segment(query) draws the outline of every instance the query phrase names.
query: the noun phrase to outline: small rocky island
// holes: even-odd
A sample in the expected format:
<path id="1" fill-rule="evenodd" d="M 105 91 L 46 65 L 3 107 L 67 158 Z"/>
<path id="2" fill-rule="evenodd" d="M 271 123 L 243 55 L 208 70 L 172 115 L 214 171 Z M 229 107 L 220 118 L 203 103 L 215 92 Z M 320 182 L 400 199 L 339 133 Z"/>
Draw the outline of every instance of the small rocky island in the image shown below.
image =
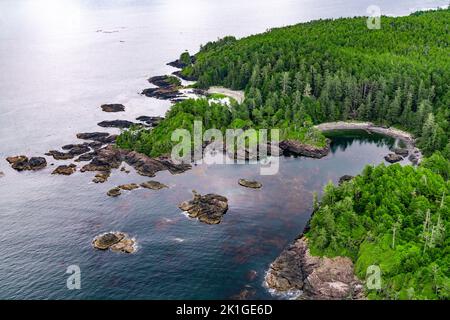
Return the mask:
<path id="1" fill-rule="evenodd" d="M 183 202 L 179 206 L 180 209 L 186 212 L 192 218 L 196 218 L 200 221 L 207 224 L 219 224 L 228 209 L 228 198 L 215 194 L 207 194 L 203 196 L 198 193 L 194 190 L 193 192 L 194 196 L 193 200 Z"/>
<path id="2" fill-rule="evenodd" d="M 102 111 L 110 113 L 113 112 L 121 112 L 125 111 L 125 106 L 121 104 L 103 104 L 101 107 Z"/>
<path id="3" fill-rule="evenodd" d="M 34 157 L 28 158 L 27 156 L 21 155 L 19 156 L 7 157 L 6 160 L 11 164 L 12 168 L 18 171 L 30 170 L 37 171 L 35 170 L 40 170 L 46 167 L 47 166 L 47 162 L 45 158 L 41 157 Z"/>
<path id="4" fill-rule="evenodd" d="M 240 179 L 239 178 L 238 184 L 247 188 L 259 189 L 263 186 L 262 185 L 260 182 L 252 180 Z"/>
<path id="5" fill-rule="evenodd" d="M 109 232 L 100 235 L 94 238 L 92 242 L 93 247 L 100 250 L 110 250 L 115 252 L 132 253 L 136 252 L 136 241 L 128 236 L 126 233 L 120 232 Z"/>

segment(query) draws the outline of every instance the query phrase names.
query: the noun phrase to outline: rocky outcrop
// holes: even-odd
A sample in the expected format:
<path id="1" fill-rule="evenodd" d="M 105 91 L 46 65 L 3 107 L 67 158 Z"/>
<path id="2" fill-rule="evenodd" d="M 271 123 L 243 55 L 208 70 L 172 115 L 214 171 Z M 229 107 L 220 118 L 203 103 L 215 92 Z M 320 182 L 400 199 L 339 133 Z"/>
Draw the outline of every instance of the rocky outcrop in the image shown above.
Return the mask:
<path id="1" fill-rule="evenodd" d="M 110 113 L 111 112 L 120 112 L 125 111 L 125 106 L 121 104 L 103 104 L 105 105 L 101 105 L 101 107 L 102 111 Z"/>
<path id="2" fill-rule="evenodd" d="M 131 191 L 132 190 L 140 188 L 138 187 L 140 186 L 134 183 L 130 183 L 132 184 L 126 184 L 118 186 L 121 190 Z"/>
<path id="3" fill-rule="evenodd" d="M 239 185 L 249 188 L 258 189 L 262 187 L 262 184 L 260 182 L 252 180 L 241 179 L 238 180 Z"/>
<path id="4" fill-rule="evenodd" d="M 117 135 L 110 135 L 109 133 L 105 132 L 92 132 L 88 133 L 79 133 L 76 135 L 78 139 L 87 140 L 92 140 L 96 142 L 99 142 L 103 144 L 114 143 L 116 138 L 117 138 Z"/>
<path id="5" fill-rule="evenodd" d="M 136 250 L 136 241 L 128 236 L 126 233 L 120 232 L 109 232 L 100 235 L 94 238 L 92 242 L 93 247 L 100 250 L 109 250 L 117 252 L 130 253 L 134 253 Z"/>
<path id="6" fill-rule="evenodd" d="M 170 87 L 168 88 L 151 88 L 145 89 L 140 93 L 143 95 L 148 96 L 146 97 L 151 97 L 162 100 L 169 100 L 176 99 L 182 96 L 182 93 L 175 88 Z"/>
<path id="7" fill-rule="evenodd" d="M 338 184 L 341 185 L 346 182 L 351 181 L 354 177 L 355 176 L 348 175 L 344 175 L 340 177 Z"/>
<path id="8" fill-rule="evenodd" d="M 403 157 L 399 155 L 394 153 L 391 153 L 387 155 L 383 158 L 388 162 L 391 163 L 395 163 L 403 160 Z"/>
<path id="9" fill-rule="evenodd" d="M 56 168 L 52 173 L 53 174 L 66 175 L 70 175 L 76 172 L 76 165 L 72 164 L 68 165 L 61 165 Z"/>
<path id="10" fill-rule="evenodd" d="M 182 69 L 186 67 L 187 65 L 179 59 L 176 60 L 168 63 L 166 64 L 175 68 Z M 191 62 L 192 63 L 194 63 L 196 59 L 195 56 L 190 56 Z"/>
<path id="11" fill-rule="evenodd" d="M 191 169 L 191 165 L 185 164 L 175 164 L 170 158 L 161 156 L 157 158 L 151 158 L 143 154 L 133 151 L 124 153 L 124 158 L 125 162 L 131 166 L 141 175 L 145 176 L 154 177 L 157 172 L 167 170 L 173 174 L 179 174 Z"/>
<path id="12" fill-rule="evenodd" d="M 28 158 L 27 156 L 19 155 L 21 156 L 17 156 L 7 157 L 6 159 L 11 165 L 12 168 L 17 171 L 32 170 L 34 171 L 42 169 L 46 167 L 47 166 L 47 162 L 45 158 L 41 157 L 34 157 Z"/>
<path id="13" fill-rule="evenodd" d="M 168 188 L 169 187 L 157 181 L 146 181 L 148 182 L 141 183 L 140 186 L 147 189 L 155 190 L 159 190 L 164 188 Z"/>
<path id="14" fill-rule="evenodd" d="M 124 120 L 113 120 L 111 121 L 103 121 L 98 123 L 97 125 L 101 127 L 105 127 L 109 128 L 113 127 L 114 128 L 121 128 L 121 129 L 125 128 L 129 128 L 134 125 L 138 125 L 130 121 Z"/>
<path id="15" fill-rule="evenodd" d="M 133 151 L 119 149 L 112 145 L 107 146 L 98 150 L 96 155 L 89 164 L 87 164 L 81 168 L 81 172 L 90 171 L 94 171 L 109 172 L 113 169 L 118 169 L 123 161 L 134 168 L 140 175 L 154 177 L 157 172 L 167 170 L 173 174 L 178 174 L 188 170 L 192 167 L 187 164 L 175 164 L 170 158 L 166 157 L 151 158 L 143 154 Z"/>
<path id="16" fill-rule="evenodd" d="M 121 189 L 119 187 L 115 187 L 115 188 L 110 189 L 107 193 L 108 196 L 113 197 L 117 197 L 121 195 Z"/>
<path id="17" fill-rule="evenodd" d="M 177 71 L 176 71 L 172 73 L 174 75 L 186 81 L 197 81 L 197 77 L 193 76 L 187 76 L 183 74 L 181 70 Z"/>
<path id="18" fill-rule="evenodd" d="M 404 148 L 393 148 L 392 150 L 394 153 L 403 157 L 407 157 L 409 154 L 409 150 Z"/>
<path id="19" fill-rule="evenodd" d="M 111 172 L 109 171 L 103 171 L 105 172 L 100 172 L 96 174 L 92 181 L 95 183 L 103 183 L 107 181 L 110 176 Z"/>
<path id="20" fill-rule="evenodd" d="M 73 160 L 76 162 L 82 162 L 91 161 L 97 154 L 97 152 L 93 151 L 95 152 L 91 152 L 80 155 L 77 159 Z"/>
<path id="21" fill-rule="evenodd" d="M 279 146 L 283 151 L 285 155 L 291 155 L 308 157 L 315 158 L 320 158 L 325 157 L 329 153 L 330 149 L 329 141 L 328 139 L 325 147 L 318 147 L 305 144 L 295 140 L 286 140 L 280 142 Z"/>
<path id="22" fill-rule="evenodd" d="M 148 82 L 158 87 L 163 88 L 168 88 L 177 87 L 181 86 L 181 82 L 179 78 L 178 78 L 174 76 L 164 75 L 162 76 L 155 76 L 148 79 Z"/>
<path id="23" fill-rule="evenodd" d="M 195 191 L 193 191 L 194 196 L 193 200 L 183 202 L 179 206 L 180 209 L 186 212 L 192 218 L 197 218 L 198 220 L 207 224 L 219 224 L 223 216 L 227 212 L 228 208 L 228 198 L 215 194 L 208 194 L 203 196 L 199 194 Z"/>
<path id="24" fill-rule="evenodd" d="M 281 254 L 270 266 L 265 278 L 266 285 L 277 293 L 288 293 L 296 295 L 298 299 L 364 299 L 363 286 L 361 282 L 354 274 L 354 269 L 352 261 L 348 258 L 344 257 L 338 257 L 332 258 L 311 256 L 306 238 L 302 237 L 296 241 L 281 253 Z"/>
<path id="25" fill-rule="evenodd" d="M 88 143 L 83 143 L 85 144 L 72 144 L 66 145 L 61 148 L 64 150 L 68 150 L 67 152 L 63 152 L 55 150 L 50 150 L 44 155 L 51 156 L 56 160 L 65 160 L 72 159 L 76 156 L 81 155 L 85 153 L 87 153 L 91 150 Z"/>
<path id="26" fill-rule="evenodd" d="M 153 127 L 157 126 L 164 118 L 163 117 L 153 116 L 141 116 L 135 119 L 142 122 L 143 122 L 147 125 Z"/>

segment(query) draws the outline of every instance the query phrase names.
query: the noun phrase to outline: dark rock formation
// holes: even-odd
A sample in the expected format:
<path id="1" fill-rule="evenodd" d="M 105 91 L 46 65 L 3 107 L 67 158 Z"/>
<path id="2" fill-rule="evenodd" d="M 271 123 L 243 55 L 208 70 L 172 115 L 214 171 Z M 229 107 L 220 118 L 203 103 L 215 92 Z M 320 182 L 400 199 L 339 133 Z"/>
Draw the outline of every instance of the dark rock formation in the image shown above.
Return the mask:
<path id="1" fill-rule="evenodd" d="M 53 174 L 66 175 L 70 175 L 76 172 L 76 165 L 72 164 L 68 165 L 62 165 L 57 167 L 52 173 Z"/>
<path id="2" fill-rule="evenodd" d="M 286 249 L 281 254 L 271 265 L 265 279 L 267 286 L 279 293 L 297 293 L 299 299 L 363 299 L 364 297 L 362 284 L 354 274 L 354 269 L 352 261 L 348 258 L 344 257 L 338 257 L 332 258 L 311 256 L 309 250 L 306 238 L 300 238 Z"/>
<path id="3" fill-rule="evenodd" d="M 158 125 L 164 118 L 163 117 L 153 116 L 141 116 L 135 119 L 142 122 L 143 122 L 148 125 L 152 127 L 154 127 Z"/>
<path id="4" fill-rule="evenodd" d="M 36 171 L 44 168 L 47 166 L 47 162 L 45 158 L 41 157 L 33 157 L 29 158 L 26 156 L 20 155 L 22 156 L 18 156 L 8 157 L 5 159 L 10 163 L 12 168 L 15 170 L 19 171 L 30 170 Z"/>
<path id="5" fill-rule="evenodd" d="M 164 75 L 162 76 L 155 76 L 148 79 L 149 83 L 150 83 L 161 88 L 170 88 L 177 87 L 181 85 L 181 80 L 174 76 Z"/>
<path id="6" fill-rule="evenodd" d="M 55 150 L 51 150 L 44 154 L 46 155 L 51 156 L 56 160 L 64 160 L 73 159 L 74 157 L 74 155 L 68 152 L 66 153 Z"/>
<path id="7" fill-rule="evenodd" d="M 127 253 L 132 253 L 136 251 L 136 246 L 135 240 L 130 238 L 127 234 L 120 232 L 110 232 L 108 233 L 102 234 L 94 238 L 92 242 L 93 247 L 100 250 L 106 250 L 110 249 L 111 251 Z"/>
<path id="8" fill-rule="evenodd" d="M 157 181 L 146 181 L 148 182 L 141 183 L 140 186 L 144 188 L 155 190 L 159 190 L 164 188 L 168 188 L 169 187 Z"/>
<path id="9" fill-rule="evenodd" d="M 168 63 L 166 64 L 175 68 L 182 69 L 186 67 L 187 65 L 179 59 L 176 60 Z M 191 63 L 194 63 L 196 59 L 195 56 L 191 56 L 190 59 L 191 59 Z"/>
<path id="10" fill-rule="evenodd" d="M 113 143 L 117 137 L 117 135 L 110 135 L 109 133 L 103 132 L 92 132 L 90 133 L 79 133 L 76 135 L 78 139 L 87 140 L 91 140 L 104 144 Z"/>
<path id="11" fill-rule="evenodd" d="M 132 184 L 126 184 L 118 186 L 118 188 L 119 188 L 123 190 L 130 191 L 136 189 L 140 188 L 138 187 L 140 186 L 134 183 L 130 183 Z"/>
<path id="12" fill-rule="evenodd" d="M 125 106 L 121 104 L 105 104 L 101 106 L 101 107 L 104 112 L 120 112 L 125 111 Z"/>
<path id="13" fill-rule="evenodd" d="M 394 152 L 394 153 L 403 157 L 407 157 L 409 155 L 409 151 L 408 149 L 400 148 L 395 148 L 391 150 Z"/>
<path id="14" fill-rule="evenodd" d="M 117 196 L 121 195 L 121 189 L 119 187 L 115 187 L 115 188 L 110 189 L 107 193 L 108 196 L 113 197 L 119 197 Z"/>
<path id="15" fill-rule="evenodd" d="M 145 89 L 140 93 L 148 97 L 151 97 L 156 98 L 162 100 L 168 100 L 175 99 L 182 96 L 182 93 L 178 91 L 178 89 L 171 87 L 167 87 L 169 88 L 151 88 Z"/>
<path id="16" fill-rule="evenodd" d="M 89 164 L 86 165 L 81 168 L 81 172 L 90 171 L 110 171 L 111 169 L 115 169 L 119 168 L 119 167 L 122 162 L 122 157 L 121 150 L 111 145 L 109 145 L 104 148 L 98 150 L 96 155 Z"/>
<path id="17" fill-rule="evenodd" d="M 286 140 L 280 142 L 279 147 L 283 150 L 284 154 L 289 155 L 302 156 L 314 158 L 320 158 L 324 157 L 329 153 L 330 149 L 329 145 L 329 141 L 327 141 L 327 145 L 324 148 L 303 144 L 298 141 L 292 140 Z"/>
<path id="18" fill-rule="evenodd" d="M 228 210 L 228 198 L 215 194 L 208 194 L 203 196 L 194 191 L 194 200 L 186 201 L 180 204 L 179 207 L 181 210 L 186 211 L 191 218 L 196 218 L 200 221 L 209 224 L 219 224 L 223 216 Z"/>
<path id="19" fill-rule="evenodd" d="M 103 183 L 107 181 L 110 176 L 111 172 L 109 171 L 105 171 L 96 174 L 92 181 L 95 183 Z"/>
<path id="20" fill-rule="evenodd" d="M 91 161 L 97 153 L 97 152 L 93 151 L 95 152 L 84 153 L 86 154 L 80 155 L 77 159 L 73 160 L 76 162 L 80 162 Z"/>
<path id="21" fill-rule="evenodd" d="M 103 127 L 125 128 L 129 128 L 134 125 L 136 125 L 137 124 L 130 121 L 124 120 L 113 120 L 111 121 L 103 121 L 99 123 L 98 122 L 98 126 Z"/>
<path id="22" fill-rule="evenodd" d="M 178 70 L 180 71 L 176 71 L 172 73 L 174 75 L 186 81 L 197 81 L 197 77 L 193 76 L 187 76 L 182 74 L 182 71 Z"/>
<path id="23" fill-rule="evenodd" d="M 391 163 L 395 163 L 403 160 L 403 157 L 394 153 L 391 153 L 387 155 L 383 158 L 388 162 Z"/>
<path id="24" fill-rule="evenodd" d="M 355 176 L 347 175 L 342 175 L 344 176 L 340 177 L 339 181 L 339 185 L 341 185 L 345 182 L 351 181 L 354 177 Z"/>
<path id="25" fill-rule="evenodd" d="M 184 172 L 190 169 L 192 165 L 184 164 L 175 164 L 170 158 L 166 157 L 151 158 L 143 154 L 133 151 L 119 149 L 112 145 L 107 146 L 98 150 L 92 161 L 81 168 L 81 172 L 90 171 L 94 171 L 109 172 L 113 169 L 118 169 L 123 161 L 134 168 L 140 175 L 152 177 L 155 176 L 156 172 L 167 170 L 173 174 L 176 174 Z"/>
<path id="26" fill-rule="evenodd" d="M 249 188 L 251 188 L 258 189 L 262 187 L 262 185 L 261 183 L 257 181 L 253 181 L 244 179 L 241 179 L 238 181 L 239 185 Z"/>

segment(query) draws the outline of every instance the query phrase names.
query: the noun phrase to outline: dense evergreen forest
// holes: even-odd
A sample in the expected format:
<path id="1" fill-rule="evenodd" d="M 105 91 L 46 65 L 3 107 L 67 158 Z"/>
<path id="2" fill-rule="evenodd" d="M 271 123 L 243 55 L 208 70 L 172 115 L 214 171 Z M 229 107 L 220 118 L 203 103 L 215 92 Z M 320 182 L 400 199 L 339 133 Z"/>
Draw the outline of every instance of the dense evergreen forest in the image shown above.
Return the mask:
<path id="1" fill-rule="evenodd" d="M 437 153 L 423 162 L 419 168 L 408 166 L 403 167 L 398 164 L 389 166 L 381 165 L 377 167 L 367 166 L 360 175 L 338 187 L 332 184 L 326 185 L 320 205 L 316 204 L 316 211 L 311 220 L 311 228 L 307 235 L 312 255 L 341 256 L 349 256 L 355 263 L 355 270 L 360 279 L 365 279 L 367 267 L 377 265 L 381 270 L 381 290 L 367 290 L 369 298 L 404 299 L 450 299 L 450 240 L 446 233 L 450 226 L 450 162 Z"/>
<path id="2" fill-rule="evenodd" d="M 324 137 L 311 126 L 325 121 L 346 120 L 365 120 L 406 130 L 418 137 L 418 145 L 427 157 L 419 167 L 392 165 L 369 166 L 356 178 L 339 186 L 327 185 L 320 203 L 316 203 L 315 213 L 311 221 L 311 229 L 307 234 L 313 255 L 348 256 L 355 262 L 357 276 L 364 280 L 368 265 L 380 265 L 382 273 L 382 289 L 368 292 L 369 298 L 408 299 L 450 299 L 450 241 L 447 235 L 450 225 L 450 46 L 450 9 L 427 12 L 418 12 L 406 17 L 383 17 L 381 30 L 368 30 L 365 18 L 322 20 L 276 29 L 238 40 L 233 37 L 227 37 L 205 44 L 192 60 L 186 52 L 179 58 L 186 65 L 181 74 L 196 78 L 196 86 L 203 89 L 216 84 L 245 91 L 246 98 L 242 104 L 233 103 L 231 108 L 204 99 L 188 100 L 174 105 L 160 125 L 151 131 L 134 128 L 121 134 L 117 141 L 118 146 L 137 150 L 153 156 L 170 152 L 173 143 L 170 139 L 171 132 L 179 127 L 191 130 L 194 118 L 202 120 L 205 128 L 282 128 L 282 138 L 319 145 L 324 143 Z"/>
<path id="3" fill-rule="evenodd" d="M 365 18 L 355 18 L 314 21 L 293 26 L 270 30 L 265 33 L 237 40 L 233 37 L 227 37 L 204 45 L 196 56 L 195 63 L 186 67 L 182 73 L 198 79 L 197 85 L 202 89 L 215 84 L 246 91 L 246 101 L 236 109 L 234 117 L 252 121 L 255 125 L 268 128 L 289 125 L 294 130 L 306 122 L 320 123 L 327 121 L 355 119 L 372 121 L 380 124 L 396 126 L 408 130 L 420 138 L 420 146 L 427 155 L 436 150 L 444 150 L 446 156 L 450 157 L 449 129 L 450 107 L 450 76 L 449 33 L 450 9 L 419 12 L 406 17 L 383 17 L 380 31 L 367 29 Z"/>

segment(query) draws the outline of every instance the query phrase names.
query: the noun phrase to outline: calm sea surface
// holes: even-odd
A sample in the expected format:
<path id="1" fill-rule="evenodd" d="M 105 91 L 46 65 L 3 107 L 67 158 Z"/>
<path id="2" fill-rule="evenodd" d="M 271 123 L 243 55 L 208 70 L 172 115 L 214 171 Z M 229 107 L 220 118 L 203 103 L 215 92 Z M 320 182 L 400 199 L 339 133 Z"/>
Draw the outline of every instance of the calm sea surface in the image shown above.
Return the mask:
<path id="1" fill-rule="evenodd" d="M 174 59 L 185 49 L 194 53 L 202 43 L 230 34 L 241 37 L 271 28 L 319 18 L 363 15 L 372 1 L 281 0 L 277 1 L 221 1 L 217 0 L 167 1 L 21 1 L 1 0 L 0 5 L 0 171 L 5 173 L 0 182 L 0 299 L 182 299 L 224 299 L 232 297 L 245 289 L 254 293 L 253 298 L 271 298 L 262 285 L 265 270 L 282 249 L 300 233 L 311 213 L 312 193 L 320 190 L 329 180 L 336 182 L 341 175 L 358 173 L 367 164 L 381 163 L 389 148 L 395 143 L 393 139 L 359 133 L 333 139 L 333 153 L 322 159 L 282 158 L 277 176 L 260 176 L 258 165 L 198 166 L 185 174 L 174 176 L 164 171 L 155 178 L 171 187 L 163 191 L 136 190 L 113 200 L 104 193 L 115 185 L 149 180 L 134 173 L 114 172 L 107 183 L 100 185 L 92 184 L 92 173 L 77 173 L 69 177 L 51 176 L 51 167 L 41 171 L 18 173 L 11 169 L 4 158 L 15 154 L 39 155 L 68 143 L 76 143 L 76 132 L 105 130 L 95 125 L 102 120 L 132 119 L 142 115 L 163 115 L 170 106 L 169 102 L 142 97 L 137 93 L 148 86 L 146 78 L 175 70 L 164 64 Z M 228 197 L 230 208 L 220 225 L 209 226 L 188 218 L 176 207 L 179 202 L 190 199 L 192 188 L 202 193 L 215 192 Z M 135 254 L 127 255 L 93 250 L 90 243 L 94 235 L 111 230 L 125 231 L 137 239 L 139 248 Z M 418 9 L 447 5 L 448 1 L 400 1 L 376 1 L 384 14 L 403 15 Z M 67 290 L 65 270 L 70 264 L 81 267 L 81 290 Z M 124 103 L 127 112 L 116 114 L 104 114 L 99 107 L 102 103 Z M 265 186 L 260 190 L 249 190 L 236 185 L 239 178 L 258 179 Z"/>

